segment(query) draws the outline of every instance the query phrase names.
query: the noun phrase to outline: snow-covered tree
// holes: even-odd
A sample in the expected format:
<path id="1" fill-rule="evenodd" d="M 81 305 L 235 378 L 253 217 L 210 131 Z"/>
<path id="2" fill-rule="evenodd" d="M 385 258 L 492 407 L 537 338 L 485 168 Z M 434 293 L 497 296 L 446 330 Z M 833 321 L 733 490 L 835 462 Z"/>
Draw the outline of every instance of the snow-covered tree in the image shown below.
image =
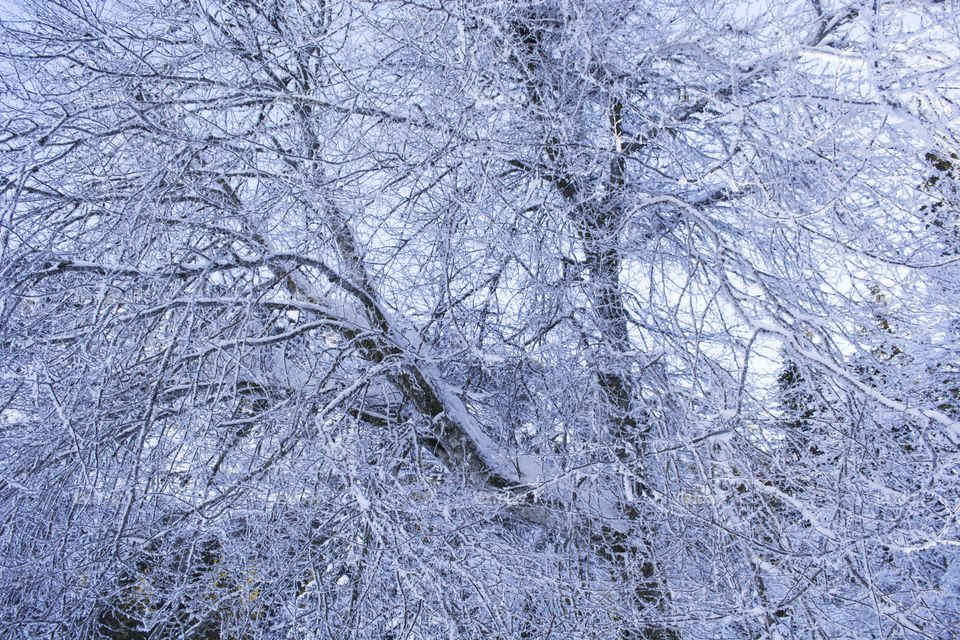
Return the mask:
<path id="1" fill-rule="evenodd" d="M 0 178 L 0 631 L 10 638 L 585 638 L 669 640 L 704 638 L 951 638 L 960 630 L 960 459 L 956 368 L 960 265 L 957 259 L 958 11 L 950 2 L 440 0 L 41 0 L 2 10 Z"/>

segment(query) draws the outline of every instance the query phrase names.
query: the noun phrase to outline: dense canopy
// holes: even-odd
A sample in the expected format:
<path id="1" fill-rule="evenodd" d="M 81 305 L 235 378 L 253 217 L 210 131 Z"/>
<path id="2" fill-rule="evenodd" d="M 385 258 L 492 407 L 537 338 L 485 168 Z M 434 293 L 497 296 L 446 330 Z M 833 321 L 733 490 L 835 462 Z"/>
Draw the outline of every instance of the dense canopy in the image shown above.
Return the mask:
<path id="1" fill-rule="evenodd" d="M 3 638 L 218 639 L 601 639 L 608 640 L 957 638 L 960 627 L 960 12 L 953 1 L 741 0 L 37 0 L 0 9 L 0 629 Z"/>

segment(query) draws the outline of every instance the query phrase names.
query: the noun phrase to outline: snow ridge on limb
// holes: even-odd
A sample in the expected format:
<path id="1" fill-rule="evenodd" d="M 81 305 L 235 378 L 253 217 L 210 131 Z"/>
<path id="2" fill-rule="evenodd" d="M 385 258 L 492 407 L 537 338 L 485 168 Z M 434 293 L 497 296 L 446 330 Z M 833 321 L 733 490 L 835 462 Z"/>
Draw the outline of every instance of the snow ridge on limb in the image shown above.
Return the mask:
<path id="1" fill-rule="evenodd" d="M 472 415 L 454 389 L 444 382 L 427 345 L 411 337 L 417 333 L 384 307 L 369 281 L 350 228 L 340 211 L 330 213 L 337 218 L 338 246 L 351 271 L 360 276 L 346 277 L 324 264 L 323 274 L 357 300 L 356 315 L 344 319 L 345 326 L 361 326 L 373 331 L 361 350 L 367 358 L 379 362 L 392 359 L 399 363 L 386 369 L 386 375 L 427 421 L 431 431 L 419 437 L 452 472 L 460 472 L 465 479 L 478 488 L 495 490 L 511 515 L 539 526 L 553 527 L 573 513 L 576 518 L 599 519 L 601 527 L 622 536 L 629 534 L 631 522 L 620 512 L 621 501 L 613 490 L 601 486 L 582 487 L 571 474 L 563 473 L 552 460 L 529 455 L 510 454 L 487 434 L 478 419 Z M 288 289 L 294 296 L 305 298 L 315 305 L 324 296 L 297 271 L 289 273 L 291 285 Z M 334 309 L 321 305 L 326 312 L 335 316 Z M 303 263 L 316 264 L 315 259 Z"/>

